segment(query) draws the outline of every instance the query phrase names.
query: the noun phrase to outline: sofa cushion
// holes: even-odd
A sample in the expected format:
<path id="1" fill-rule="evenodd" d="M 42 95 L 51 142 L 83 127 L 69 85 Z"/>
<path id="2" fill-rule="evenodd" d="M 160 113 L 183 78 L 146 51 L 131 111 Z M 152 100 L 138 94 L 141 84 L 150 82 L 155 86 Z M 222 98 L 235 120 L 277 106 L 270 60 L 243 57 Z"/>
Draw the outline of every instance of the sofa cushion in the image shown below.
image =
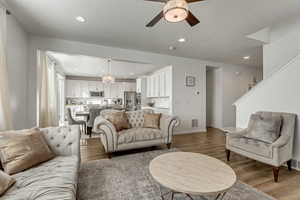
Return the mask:
<path id="1" fill-rule="evenodd" d="M 146 141 L 150 140 L 161 139 L 163 136 L 161 130 L 157 129 L 145 128 L 130 128 L 132 129 L 124 130 L 118 133 L 118 144 L 126 144 L 135 142 Z"/>
<path id="2" fill-rule="evenodd" d="M 280 130 L 282 122 L 282 118 L 279 116 L 277 116 L 263 117 L 257 114 L 252 114 L 254 115 L 251 115 L 248 129 L 249 129 L 248 133 L 246 135 L 247 138 L 250 138 L 262 141 L 270 144 L 274 142 L 279 138 L 280 134 Z"/>
<path id="3" fill-rule="evenodd" d="M 160 113 L 158 114 L 144 114 L 144 122 L 143 127 L 146 128 L 152 128 L 159 129 L 160 127 L 160 121 L 161 115 Z"/>
<path id="4" fill-rule="evenodd" d="M 128 121 L 127 114 L 126 116 L 125 112 L 114 112 L 116 113 L 112 113 L 109 117 L 108 119 L 115 127 L 117 132 L 123 130 L 123 129 L 127 129 L 130 128 L 130 125 Z"/>
<path id="5" fill-rule="evenodd" d="M 55 158 L 36 167 L 30 169 L 24 172 L 13 175 L 16 180 L 15 185 L 7 191 L 5 195 L 0 200 L 22 200 L 26 199 L 31 200 L 31 199 L 38 200 L 51 200 L 55 199 L 66 200 L 71 200 L 76 199 L 77 182 L 77 175 L 79 167 L 78 164 L 78 156 L 60 156 Z"/>
<path id="6" fill-rule="evenodd" d="M 15 183 L 15 179 L 7 174 L 0 170 L 0 197 Z"/>
<path id="7" fill-rule="evenodd" d="M 261 141 L 249 138 L 243 137 L 230 137 L 229 144 L 230 145 L 243 151 L 245 151 L 251 153 L 268 158 L 272 158 L 272 153 L 271 144 Z"/>
<path id="8" fill-rule="evenodd" d="M 129 122 L 130 126 L 135 128 L 138 127 L 143 127 L 144 121 L 144 114 L 149 113 L 153 113 L 153 111 L 148 109 L 149 110 L 142 110 L 126 112 L 127 114 L 127 115 Z"/>
<path id="9" fill-rule="evenodd" d="M 52 159 L 54 155 L 48 146 L 46 141 L 41 131 L 37 130 L 33 131 L 29 131 L 22 134 L 14 134 L 15 137 L 5 136 L 0 139 L 0 158 L 5 172 L 9 174 L 13 174 L 25 170 L 42 162 Z"/>

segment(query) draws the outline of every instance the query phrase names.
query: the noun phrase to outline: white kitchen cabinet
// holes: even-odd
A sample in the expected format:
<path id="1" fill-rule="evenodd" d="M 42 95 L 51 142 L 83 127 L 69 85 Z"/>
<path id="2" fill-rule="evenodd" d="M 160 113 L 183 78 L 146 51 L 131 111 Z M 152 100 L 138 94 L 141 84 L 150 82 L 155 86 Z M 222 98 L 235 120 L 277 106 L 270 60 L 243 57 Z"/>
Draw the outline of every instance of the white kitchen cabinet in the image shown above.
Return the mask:
<path id="1" fill-rule="evenodd" d="M 104 91 L 104 84 L 100 81 L 95 82 L 97 83 L 96 86 L 96 91 Z"/>
<path id="2" fill-rule="evenodd" d="M 139 78 L 137 79 L 136 80 L 136 92 L 138 93 L 142 93 L 142 80 L 143 79 Z"/>
<path id="3" fill-rule="evenodd" d="M 151 76 L 148 76 L 146 79 L 147 83 L 146 86 L 147 84 L 146 91 L 146 95 L 147 97 L 151 97 L 151 89 L 152 85 L 151 80 Z"/>
<path id="4" fill-rule="evenodd" d="M 153 74 L 147 77 L 147 93 L 146 91 L 147 97 L 153 98 L 154 97 L 170 97 L 172 93 L 172 71 L 171 67 L 167 67 L 153 73 Z"/>
<path id="5" fill-rule="evenodd" d="M 113 84 L 104 84 L 100 81 L 95 81 L 75 80 L 68 80 L 70 79 L 66 80 L 66 97 L 71 98 L 90 98 L 90 91 L 104 91 L 104 98 L 123 98 L 124 96 L 124 91 L 136 91 L 136 87 L 137 87 L 135 82 L 117 82 Z"/>
<path id="6" fill-rule="evenodd" d="M 97 82 L 95 81 L 87 81 L 88 83 L 88 87 L 89 91 L 96 91 L 97 89 Z"/>
<path id="7" fill-rule="evenodd" d="M 72 80 L 66 80 L 66 97 L 72 97 L 72 86 L 71 88 L 72 84 Z"/>
<path id="8" fill-rule="evenodd" d="M 154 75 L 154 85 L 153 96 L 155 97 L 159 97 L 160 95 L 160 74 L 158 73 Z"/>
<path id="9" fill-rule="evenodd" d="M 118 83 L 113 83 L 115 84 L 111 84 L 110 87 L 110 98 L 122 98 L 120 93 L 120 89 L 118 88 L 120 88 L 120 84 Z"/>
<path id="10" fill-rule="evenodd" d="M 171 97 L 172 93 L 172 69 L 171 67 L 167 67 L 165 73 L 165 96 L 170 97 Z"/>
<path id="11" fill-rule="evenodd" d="M 105 84 L 103 85 L 104 97 L 106 98 L 110 98 L 110 85 L 109 84 Z"/>
<path id="12" fill-rule="evenodd" d="M 79 81 L 80 88 L 78 89 L 79 91 L 78 97 L 84 98 L 88 98 L 89 97 L 89 93 L 88 82 L 86 81 Z"/>
<path id="13" fill-rule="evenodd" d="M 80 97 L 81 88 L 80 83 L 80 81 L 74 80 L 69 80 L 65 81 L 67 82 L 67 89 L 66 93 L 67 97 L 70 97 L 75 98 Z"/>

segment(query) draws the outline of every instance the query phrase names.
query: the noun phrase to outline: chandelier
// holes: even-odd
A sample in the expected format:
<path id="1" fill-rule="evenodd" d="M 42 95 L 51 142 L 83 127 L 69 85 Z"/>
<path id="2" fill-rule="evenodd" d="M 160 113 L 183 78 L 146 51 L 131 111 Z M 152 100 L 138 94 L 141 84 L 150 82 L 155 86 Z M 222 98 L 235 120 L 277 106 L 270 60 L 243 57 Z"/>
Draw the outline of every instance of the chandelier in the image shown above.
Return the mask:
<path id="1" fill-rule="evenodd" d="M 179 22 L 185 20 L 188 16 L 188 3 L 184 0 L 169 0 L 166 4 L 163 9 L 164 16 L 167 21 L 172 22 Z"/>
<path id="2" fill-rule="evenodd" d="M 115 76 L 114 78 L 111 74 L 111 59 L 108 59 L 108 65 L 107 74 L 103 76 L 102 77 L 102 82 L 105 84 L 111 84 L 115 83 Z"/>

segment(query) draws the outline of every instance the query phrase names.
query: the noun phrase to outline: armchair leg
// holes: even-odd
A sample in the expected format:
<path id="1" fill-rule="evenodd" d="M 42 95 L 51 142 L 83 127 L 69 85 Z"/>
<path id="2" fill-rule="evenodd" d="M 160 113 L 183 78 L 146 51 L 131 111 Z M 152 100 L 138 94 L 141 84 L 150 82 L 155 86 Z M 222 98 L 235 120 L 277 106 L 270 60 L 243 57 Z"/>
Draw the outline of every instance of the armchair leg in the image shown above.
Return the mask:
<path id="1" fill-rule="evenodd" d="M 171 143 L 169 143 L 168 145 L 167 143 L 167 148 L 170 149 L 171 147 Z"/>
<path id="2" fill-rule="evenodd" d="M 288 160 L 290 161 L 287 161 L 288 170 L 291 171 L 292 171 L 292 160 Z"/>
<path id="3" fill-rule="evenodd" d="M 112 157 L 112 153 L 107 153 L 108 160 L 109 159 L 113 158 Z"/>
<path id="4" fill-rule="evenodd" d="M 230 152 L 231 154 L 230 150 L 226 149 L 226 153 L 227 161 L 230 161 Z"/>
<path id="5" fill-rule="evenodd" d="M 279 167 L 273 167 L 273 171 L 274 179 L 275 182 L 278 182 L 279 171 Z"/>

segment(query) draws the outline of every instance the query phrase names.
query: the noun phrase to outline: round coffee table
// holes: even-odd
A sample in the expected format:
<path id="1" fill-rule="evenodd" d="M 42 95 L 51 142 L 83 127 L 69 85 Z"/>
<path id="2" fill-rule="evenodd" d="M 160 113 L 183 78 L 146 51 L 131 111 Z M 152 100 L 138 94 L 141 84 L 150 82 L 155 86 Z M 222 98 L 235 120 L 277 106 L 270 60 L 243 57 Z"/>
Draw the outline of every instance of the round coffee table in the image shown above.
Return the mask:
<path id="1" fill-rule="evenodd" d="M 175 193 L 182 193 L 186 195 L 191 199 L 193 199 L 191 195 L 216 195 L 216 199 L 223 199 L 226 193 L 235 183 L 237 179 L 235 173 L 231 167 L 219 160 L 202 154 L 197 153 L 177 152 L 163 154 L 157 157 L 152 160 L 149 167 L 152 177 L 162 186 L 170 190 L 171 195 L 171 199 L 173 199 Z M 166 194 L 161 194 L 162 200 Z"/>

